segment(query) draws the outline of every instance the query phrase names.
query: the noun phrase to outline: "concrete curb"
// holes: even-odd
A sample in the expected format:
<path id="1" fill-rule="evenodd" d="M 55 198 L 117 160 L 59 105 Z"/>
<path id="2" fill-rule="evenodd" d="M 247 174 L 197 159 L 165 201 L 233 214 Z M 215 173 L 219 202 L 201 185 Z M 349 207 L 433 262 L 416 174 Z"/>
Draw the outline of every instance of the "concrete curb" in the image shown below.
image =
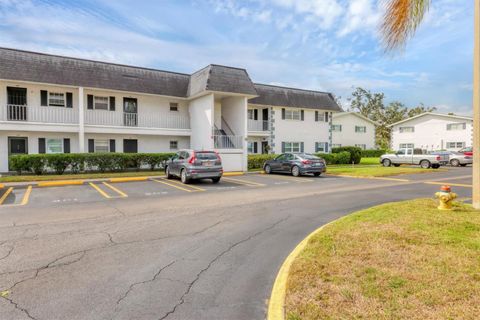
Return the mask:
<path id="1" fill-rule="evenodd" d="M 267 320 L 285 320 L 285 303 L 287 284 L 288 277 L 291 266 L 300 253 L 304 250 L 311 238 L 322 231 L 327 226 L 343 218 L 341 218 L 330 222 L 320 227 L 311 233 L 299 243 L 284 261 L 278 272 L 274 283 L 269 301 L 267 315 Z"/>

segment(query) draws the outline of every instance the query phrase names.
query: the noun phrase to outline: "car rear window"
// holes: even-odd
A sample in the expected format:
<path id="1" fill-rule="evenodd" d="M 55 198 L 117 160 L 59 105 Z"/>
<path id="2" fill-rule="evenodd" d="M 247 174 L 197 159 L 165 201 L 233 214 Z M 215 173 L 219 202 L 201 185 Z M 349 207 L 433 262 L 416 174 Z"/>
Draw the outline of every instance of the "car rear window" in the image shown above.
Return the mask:
<path id="1" fill-rule="evenodd" d="M 216 160 L 217 158 L 216 154 L 213 152 L 196 152 L 196 158 L 200 160 Z"/>
<path id="2" fill-rule="evenodd" d="M 320 158 L 314 155 L 310 154 L 300 154 L 302 155 L 298 155 L 302 158 L 308 160 L 319 160 Z"/>

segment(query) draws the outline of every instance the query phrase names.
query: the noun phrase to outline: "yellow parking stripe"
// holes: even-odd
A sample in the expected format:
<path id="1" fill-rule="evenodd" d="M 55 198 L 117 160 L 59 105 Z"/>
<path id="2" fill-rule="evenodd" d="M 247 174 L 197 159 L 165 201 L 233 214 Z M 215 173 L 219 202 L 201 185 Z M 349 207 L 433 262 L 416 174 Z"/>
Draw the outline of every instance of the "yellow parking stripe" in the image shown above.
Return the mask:
<path id="1" fill-rule="evenodd" d="M 433 182 L 424 182 L 425 184 L 436 185 L 445 185 L 459 187 L 471 188 L 472 186 L 473 185 L 465 184 L 460 184 L 444 182 L 435 182 L 431 181 Z"/>
<path id="2" fill-rule="evenodd" d="M 110 199 L 111 197 L 96 185 L 94 183 L 90 182 L 89 185 L 91 186 L 103 196 L 106 198 Z"/>
<path id="3" fill-rule="evenodd" d="M 263 177 L 267 177 L 275 179 L 287 180 L 291 181 L 302 182 L 313 182 L 313 180 L 312 179 L 304 178 L 298 178 L 291 176 L 285 176 L 276 174 L 274 175 L 269 174 L 265 174 L 261 176 Z"/>
<path id="4" fill-rule="evenodd" d="M 164 184 L 177 189 L 188 192 L 198 192 L 198 190 L 188 189 L 172 183 L 165 181 L 154 179 L 151 180 L 155 182 Z"/>
<path id="5" fill-rule="evenodd" d="M 0 199 L 0 204 L 1 206 L 11 192 L 13 191 L 13 187 L 11 187 L 7 189 Z"/>
<path id="6" fill-rule="evenodd" d="M 265 184 L 263 184 L 255 182 L 243 180 L 231 178 L 223 178 L 225 181 L 239 184 L 249 186 L 265 186 Z"/>
<path id="7" fill-rule="evenodd" d="M 186 187 L 194 189 L 200 191 L 206 191 L 205 189 L 192 185 L 186 185 L 178 181 L 174 180 L 169 180 L 170 183 L 172 183 L 180 185 L 183 187 Z"/>
<path id="8" fill-rule="evenodd" d="M 128 195 L 123 192 L 115 187 L 111 185 L 106 182 L 103 182 L 103 184 L 112 190 L 116 192 L 122 197 L 128 197 Z"/>
<path id="9" fill-rule="evenodd" d="M 32 186 L 28 186 L 26 191 L 25 192 L 25 193 L 20 204 L 22 206 L 27 204 L 29 200 L 30 195 L 32 191 Z"/>

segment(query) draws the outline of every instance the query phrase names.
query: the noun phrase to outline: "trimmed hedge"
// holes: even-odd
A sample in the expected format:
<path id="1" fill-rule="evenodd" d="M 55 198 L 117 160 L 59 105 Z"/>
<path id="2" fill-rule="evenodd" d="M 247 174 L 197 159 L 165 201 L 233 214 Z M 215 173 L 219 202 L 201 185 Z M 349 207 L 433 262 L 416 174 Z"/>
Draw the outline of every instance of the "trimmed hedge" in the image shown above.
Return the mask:
<path id="1" fill-rule="evenodd" d="M 379 157 L 387 153 L 388 153 L 388 151 L 383 149 L 370 149 L 368 150 L 362 150 L 361 154 L 363 155 L 361 156 L 366 158 L 369 157 Z"/>
<path id="2" fill-rule="evenodd" d="M 350 153 L 350 157 L 349 164 L 359 164 L 361 160 L 362 156 L 362 149 L 358 147 L 350 146 L 344 146 L 346 147 L 342 147 L 334 148 L 332 149 L 332 153 L 348 152 Z"/>
<path id="3" fill-rule="evenodd" d="M 248 169 L 262 169 L 265 161 L 274 159 L 279 155 L 277 154 L 252 154 L 248 155 Z"/>
<path id="4" fill-rule="evenodd" d="M 262 169 L 265 161 L 275 159 L 280 154 L 249 154 L 248 157 L 248 169 Z M 350 158 L 350 152 L 339 152 L 341 153 L 330 154 L 318 153 L 314 155 L 324 159 L 328 165 L 335 164 L 349 164 Z"/>
<path id="5" fill-rule="evenodd" d="M 152 170 L 163 167 L 165 162 L 175 153 L 72 153 L 70 154 L 40 154 L 18 155 L 10 156 L 9 161 L 10 169 L 20 174 L 28 172 L 40 175 L 48 171 L 52 171 L 58 174 L 62 174 L 68 170 L 72 173 L 78 173 L 86 171 L 98 171 L 102 172 L 110 171 L 121 172 L 130 169 L 139 170 L 143 165 Z"/>

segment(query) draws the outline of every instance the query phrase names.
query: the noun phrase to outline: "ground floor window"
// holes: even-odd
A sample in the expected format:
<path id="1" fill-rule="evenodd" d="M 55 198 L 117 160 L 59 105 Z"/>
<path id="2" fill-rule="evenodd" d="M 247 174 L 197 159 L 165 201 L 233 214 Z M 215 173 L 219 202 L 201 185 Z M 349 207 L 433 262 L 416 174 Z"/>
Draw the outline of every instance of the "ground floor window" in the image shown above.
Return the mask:
<path id="1" fill-rule="evenodd" d="M 178 141 L 170 141 L 170 150 L 177 150 L 178 148 Z"/>
<path id="2" fill-rule="evenodd" d="M 109 152 L 109 140 L 94 140 L 94 152 L 97 153 L 104 153 Z"/>
<path id="3" fill-rule="evenodd" d="M 319 152 L 326 153 L 328 152 L 328 142 L 316 142 L 315 145 L 315 152 Z"/>
<path id="4" fill-rule="evenodd" d="M 282 152 L 289 152 L 296 153 L 303 152 L 302 147 L 303 142 L 284 142 L 283 145 L 284 146 Z"/>
<path id="5" fill-rule="evenodd" d="M 366 150 L 366 144 L 355 144 L 355 146 L 360 148 L 364 150 Z"/>
<path id="6" fill-rule="evenodd" d="M 405 148 L 414 148 L 414 144 L 412 143 L 403 143 L 399 145 L 399 147 L 400 149 Z"/>
<path id="7" fill-rule="evenodd" d="M 46 142 L 46 153 L 54 154 L 55 153 L 63 153 L 63 139 L 47 139 Z"/>
<path id="8" fill-rule="evenodd" d="M 247 145 L 247 152 L 250 154 L 254 154 L 258 153 L 258 142 L 248 142 Z"/>
<path id="9" fill-rule="evenodd" d="M 465 146 L 465 142 L 447 142 L 446 145 L 447 148 L 451 149 L 460 148 L 464 148 Z"/>

